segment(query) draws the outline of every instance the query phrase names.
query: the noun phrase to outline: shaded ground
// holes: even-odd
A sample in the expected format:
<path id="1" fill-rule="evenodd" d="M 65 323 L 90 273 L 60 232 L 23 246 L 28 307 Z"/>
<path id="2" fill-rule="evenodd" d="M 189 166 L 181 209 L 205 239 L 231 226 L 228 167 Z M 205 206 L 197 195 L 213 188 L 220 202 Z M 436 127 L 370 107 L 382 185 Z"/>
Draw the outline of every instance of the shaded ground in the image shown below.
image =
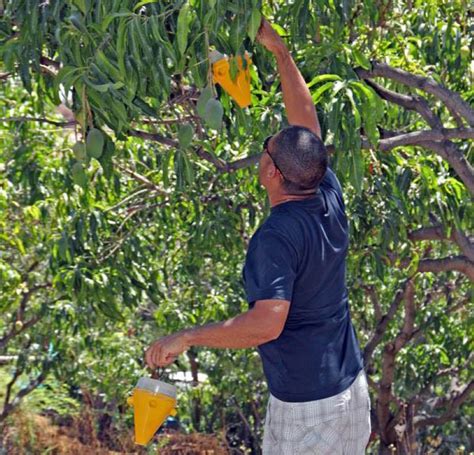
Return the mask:
<path id="1" fill-rule="evenodd" d="M 72 455 L 106 455 L 130 453 L 140 454 L 155 453 L 162 455 L 226 455 L 230 453 L 216 436 L 203 434 L 193 434 L 187 435 L 175 432 L 158 435 L 155 439 L 156 447 L 150 451 L 140 448 L 133 443 L 133 437 L 132 433 L 109 435 L 105 440 L 113 438 L 114 445 L 122 450 L 111 450 L 104 441 L 99 439 L 91 422 L 90 416 L 82 414 L 80 418 L 76 419 L 69 424 L 60 426 L 53 424 L 50 418 L 42 415 L 17 413 L 10 420 L 9 424 L 3 428 L 0 434 L 0 453 L 5 452 L 11 455 L 35 454 Z"/>

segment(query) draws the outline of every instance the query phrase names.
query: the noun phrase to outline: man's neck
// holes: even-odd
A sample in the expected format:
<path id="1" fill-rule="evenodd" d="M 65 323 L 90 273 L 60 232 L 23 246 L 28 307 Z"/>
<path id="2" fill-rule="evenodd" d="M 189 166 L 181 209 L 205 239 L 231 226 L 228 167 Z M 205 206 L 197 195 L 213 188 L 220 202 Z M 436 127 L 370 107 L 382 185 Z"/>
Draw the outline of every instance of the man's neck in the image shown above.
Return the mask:
<path id="1" fill-rule="evenodd" d="M 270 203 L 270 205 L 272 208 L 276 206 L 285 202 L 301 200 L 311 198 L 315 196 L 315 192 L 311 192 L 307 194 L 295 195 L 280 193 L 271 195 L 271 194 L 268 195 Z"/>

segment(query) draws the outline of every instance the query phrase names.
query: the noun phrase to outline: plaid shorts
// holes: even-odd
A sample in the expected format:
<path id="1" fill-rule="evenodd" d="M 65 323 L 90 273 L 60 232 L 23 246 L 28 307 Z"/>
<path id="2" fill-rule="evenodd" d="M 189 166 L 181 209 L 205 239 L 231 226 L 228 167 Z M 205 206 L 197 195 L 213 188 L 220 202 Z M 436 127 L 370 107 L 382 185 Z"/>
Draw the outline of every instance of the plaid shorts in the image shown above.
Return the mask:
<path id="1" fill-rule="evenodd" d="M 278 399 L 271 394 L 267 406 L 264 430 L 263 447 L 263 455 L 355 455 L 364 454 L 371 433 L 370 414 L 370 401 L 366 376 L 363 369 L 349 388 L 334 396 L 319 400 L 304 402 L 285 402 Z"/>

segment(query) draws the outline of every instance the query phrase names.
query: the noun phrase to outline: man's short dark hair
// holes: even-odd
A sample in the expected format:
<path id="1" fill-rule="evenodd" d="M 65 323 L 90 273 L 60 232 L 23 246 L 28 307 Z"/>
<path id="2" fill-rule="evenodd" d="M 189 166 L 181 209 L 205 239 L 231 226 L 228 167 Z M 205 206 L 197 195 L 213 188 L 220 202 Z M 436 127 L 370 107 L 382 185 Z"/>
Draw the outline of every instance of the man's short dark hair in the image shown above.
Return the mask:
<path id="1" fill-rule="evenodd" d="M 271 154 L 283 174 L 285 179 L 283 185 L 284 188 L 287 193 L 295 193 L 312 189 L 317 189 L 325 174 L 328 164 L 328 160 L 327 151 L 321 139 L 308 128 L 299 126 L 290 126 L 283 129 L 274 136 L 272 143 Z"/>

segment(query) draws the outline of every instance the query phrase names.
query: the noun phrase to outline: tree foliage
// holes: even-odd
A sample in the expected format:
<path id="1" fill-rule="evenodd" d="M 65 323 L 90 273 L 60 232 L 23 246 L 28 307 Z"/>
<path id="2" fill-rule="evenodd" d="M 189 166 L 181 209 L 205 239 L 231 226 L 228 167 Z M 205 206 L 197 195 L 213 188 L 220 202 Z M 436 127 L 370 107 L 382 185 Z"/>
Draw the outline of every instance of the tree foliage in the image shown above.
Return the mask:
<path id="1" fill-rule="evenodd" d="M 450 450 L 467 440 L 470 408 L 458 413 L 473 387 L 469 377 L 471 282 L 474 278 L 474 249 L 471 238 L 474 173 L 471 167 L 474 137 L 472 36 L 473 24 L 467 1 L 346 1 L 306 0 L 261 2 L 253 0 L 128 1 L 119 0 L 49 2 L 14 0 L 5 2 L 0 23 L 0 107 L 2 144 L 0 194 L 0 346 L 6 355 L 16 356 L 2 418 L 50 374 L 76 388 L 80 384 L 106 396 L 114 406 L 122 406 L 126 393 L 143 372 L 142 348 L 155 337 L 182 328 L 226 318 L 246 310 L 240 274 L 248 239 L 268 213 L 268 204 L 254 172 L 264 138 L 286 124 L 275 61 L 254 40 L 262 12 L 286 40 L 311 90 L 333 166 L 343 185 L 351 231 L 348 279 L 353 313 L 365 357 L 372 392 L 373 424 L 381 452 L 393 444 L 406 453 L 430 444 L 428 436 L 442 435 L 444 448 Z M 255 351 L 192 350 L 172 367 L 172 371 L 191 371 L 195 384 L 183 390 L 180 410 L 183 420 L 194 430 L 216 431 L 225 426 L 230 444 L 258 450 L 267 391 Z M 212 49 L 233 56 L 251 52 L 252 106 L 241 110 L 212 80 L 209 54 Z M 196 383 L 198 373 L 205 373 L 209 380 Z M 236 60 L 231 58 L 231 73 L 236 75 Z"/>

